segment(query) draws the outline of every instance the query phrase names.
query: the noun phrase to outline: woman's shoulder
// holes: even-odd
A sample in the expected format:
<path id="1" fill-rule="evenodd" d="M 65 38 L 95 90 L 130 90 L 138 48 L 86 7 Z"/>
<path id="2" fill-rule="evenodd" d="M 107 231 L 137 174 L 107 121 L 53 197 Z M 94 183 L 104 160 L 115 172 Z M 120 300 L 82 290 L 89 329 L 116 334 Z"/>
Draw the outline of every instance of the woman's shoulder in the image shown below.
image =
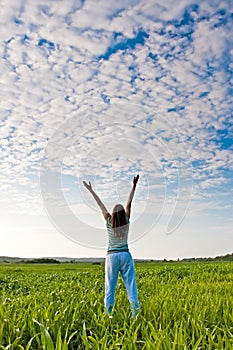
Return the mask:
<path id="1" fill-rule="evenodd" d="M 106 220 L 106 223 L 107 225 L 111 223 L 111 215 L 109 215 Z"/>

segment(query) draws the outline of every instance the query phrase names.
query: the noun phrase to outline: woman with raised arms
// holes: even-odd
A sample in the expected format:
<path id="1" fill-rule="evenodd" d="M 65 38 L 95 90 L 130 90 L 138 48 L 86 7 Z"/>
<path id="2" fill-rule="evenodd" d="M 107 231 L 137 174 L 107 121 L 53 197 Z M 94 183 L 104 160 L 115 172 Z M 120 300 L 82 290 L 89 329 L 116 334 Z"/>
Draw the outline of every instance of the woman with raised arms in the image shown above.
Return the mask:
<path id="1" fill-rule="evenodd" d="M 133 180 L 133 185 L 125 208 L 120 204 L 115 205 L 112 211 L 112 214 L 110 214 L 103 203 L 93 189 L 91 183 L 83 182 L 84 186 L 87 188 L 94 198 L 101 210 L 105 220 L 106 220 L 106 225 L 108 236 L 108 247 L 105 265 L 105 306 L 109 314 L 111 314 L 114 306 L 115 298 L 115 294 L 117 283 L 119 273 L 120 273 L 125 284 L 132 313 L 132 318 L 134 318 L 138 312 L 140 307 L 138 299 L 138 294 L 135 273 L 134 262 L 128 247 L 128 235 L 130 222 L 131 206 L 139 176 L 138 174 Z"/>

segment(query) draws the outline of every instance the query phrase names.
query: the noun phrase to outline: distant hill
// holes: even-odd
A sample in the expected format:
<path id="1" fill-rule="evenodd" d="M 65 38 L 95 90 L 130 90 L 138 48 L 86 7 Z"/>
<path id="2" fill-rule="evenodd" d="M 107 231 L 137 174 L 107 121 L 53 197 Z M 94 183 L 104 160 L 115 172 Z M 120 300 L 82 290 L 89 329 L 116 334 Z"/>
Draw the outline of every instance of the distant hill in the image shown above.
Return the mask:
<path id="1" fill-rule="evenodd" d="M 16 257 L 0 256 L 0 262 L 3 263 L 17 263 L 22 262 L 23 258 L 17 257 Z"/>
<path id="2" fill-rule="evenodd" d="M 0 263 L 104 263 L 105 259 L 105 258 L 80 258 L 60 257 L 54 257 L 32 258 L 10 257 L 6 256 L 0 256 Z M 134 259 L 136 263 L 137 262 L 170 262 L 181 261 L 185 262 L 204 261 L 233 261 L 233 253 L 225 255 L 213 257 L 193 258 L 187 258 L 175 260 L 169 260 L 165 259 L 161 260 L 151 259 Z"/>
<path id="3" fill-rule="evenodd" d="M 24 258 L 16 257 L 0 256 L 0 263 L 76 263 L 80 262 L 86 263 L 90 262 L 91 263 L 100 263 L 105 261 L 105 258 L 80 258 L 60 257 L 53 257 L 33 258 Z"/>
<path id="4" fill-rule="evenodd" d="M 186 262 L 193 261 L 233 261 L 233 253 L 230 253 L 232 254 L 228 254 L 223 256 L 217 256 L 213 258 L 213 257 L 196 258 L 188 258 L 181 260 L 184 261 L 188 261 Z"/>

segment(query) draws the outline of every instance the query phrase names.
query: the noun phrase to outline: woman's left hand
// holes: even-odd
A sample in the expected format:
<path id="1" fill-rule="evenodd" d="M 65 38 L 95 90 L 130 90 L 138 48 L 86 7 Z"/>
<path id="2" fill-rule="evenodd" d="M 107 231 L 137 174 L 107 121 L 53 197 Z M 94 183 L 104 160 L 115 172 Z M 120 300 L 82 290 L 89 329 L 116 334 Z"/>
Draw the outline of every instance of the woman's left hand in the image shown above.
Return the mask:
<path id="1" fill-rule="evenodd" d="M 89 181 L 89 185 L 86 181 L 83 181 L 84 186 L 90 191 L 92 191 L 92 186 L 90 182 Z"/>

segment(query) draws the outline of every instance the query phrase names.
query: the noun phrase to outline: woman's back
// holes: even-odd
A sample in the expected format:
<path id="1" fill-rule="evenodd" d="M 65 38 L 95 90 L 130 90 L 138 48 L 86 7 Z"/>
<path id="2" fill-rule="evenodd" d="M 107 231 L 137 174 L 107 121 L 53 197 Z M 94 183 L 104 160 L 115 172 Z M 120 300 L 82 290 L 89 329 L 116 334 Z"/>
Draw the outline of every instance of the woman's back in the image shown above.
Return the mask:
<path id="1" fill-rule="evenodd" d="M 128 240 L 129 224 L 129 220 L 127 216 L 126 217 L 127 224 L 121 227 L 119 227 L 123 233 L 123 235 L 116 235 L 112 226 L 111 220 L 111 216 L 109 216 L 106 221 L 106 225 L 108 234 L 108 252 L 114 250 L 118 250 L 120 251 L 125 250 L 123 251 L 128 250 Z"/>

